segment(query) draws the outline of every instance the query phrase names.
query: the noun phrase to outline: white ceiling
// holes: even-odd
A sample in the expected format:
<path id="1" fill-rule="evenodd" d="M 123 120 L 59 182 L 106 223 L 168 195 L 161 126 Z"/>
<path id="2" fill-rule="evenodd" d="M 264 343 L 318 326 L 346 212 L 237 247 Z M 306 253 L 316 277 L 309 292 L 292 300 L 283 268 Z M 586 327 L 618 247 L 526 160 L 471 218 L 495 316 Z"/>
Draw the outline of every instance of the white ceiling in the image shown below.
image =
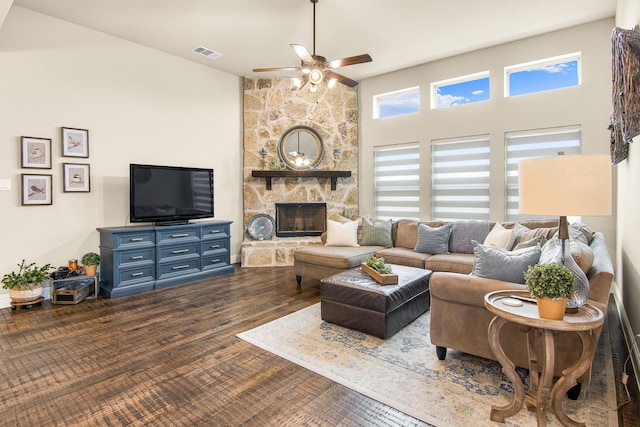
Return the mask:
<path id="1" fill-rule="evenodd" d="M 367 53 L 372 56 L 374 62 L 341 68 L 339 72 L 357 80 L 463 53 L 572 26 L 614 16 L 616 11 L 616 0 L 320 0 L 317 5 L 316 52 L 330 60 Z M 313 26 L 313 7 L 310 0 L 14 0 L 14 4 L 172 54 L 239 76 L 257 76 L 251 69 L 265 67 L 298 66 L 300 62 L 288 44 L 293 43 L 303 44 L 312 52 Z M 224 54 L 219 59 L 211 60 L 192 53 L 191 49 L 200 45 Z M 273 77 L 278 74 L 260 74 Z"/>

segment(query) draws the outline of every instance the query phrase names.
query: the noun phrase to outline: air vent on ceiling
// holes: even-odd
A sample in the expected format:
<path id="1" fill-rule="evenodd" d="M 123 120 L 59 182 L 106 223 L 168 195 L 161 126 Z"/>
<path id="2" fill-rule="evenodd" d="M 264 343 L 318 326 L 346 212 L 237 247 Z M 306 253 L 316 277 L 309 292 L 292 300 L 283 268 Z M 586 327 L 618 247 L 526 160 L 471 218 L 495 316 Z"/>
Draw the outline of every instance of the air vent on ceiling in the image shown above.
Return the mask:
<path id="1" fill-rule="evenodd" d="M 210 59 L 216 59 L 222 56 L 222 54 L 220 53 L 204 47 L 203 46 L 199 46 L 192 49 L 193 52 L 206 57 Z"/>

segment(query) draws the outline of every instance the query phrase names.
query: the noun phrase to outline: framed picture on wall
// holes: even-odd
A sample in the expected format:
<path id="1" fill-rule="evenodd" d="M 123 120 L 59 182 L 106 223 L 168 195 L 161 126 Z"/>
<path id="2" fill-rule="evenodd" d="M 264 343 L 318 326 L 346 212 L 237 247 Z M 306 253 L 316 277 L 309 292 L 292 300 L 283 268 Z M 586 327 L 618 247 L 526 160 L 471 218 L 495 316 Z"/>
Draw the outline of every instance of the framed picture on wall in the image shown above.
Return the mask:
<path id="1" fill-rule="evenodd" d="M 63 163 L 63 192 L 90 192 L 90 165 L 86 164 L 79 164 Z"/>
<path id="2" fill-rule="evenodd" d="M 51 169 L 51 140 L 52 139 L 22 136 L 20 141 L 21 147 L 21 168 L 30 168 Z"/>
<path id="3" fill-rule="evenodd" d="M 62 150 L 61 152 L 63 157 L 76 157 L 89 158 L 89 131 L 85 129 L 69 128 L 63 127 L 61 138 Z"/>
<path id="4" fill-rule="evenodd" d="M 21 197 L 23 206 L 28 205 L 52 205 L 52 175 L 28 174 L 22 174 Z"/>

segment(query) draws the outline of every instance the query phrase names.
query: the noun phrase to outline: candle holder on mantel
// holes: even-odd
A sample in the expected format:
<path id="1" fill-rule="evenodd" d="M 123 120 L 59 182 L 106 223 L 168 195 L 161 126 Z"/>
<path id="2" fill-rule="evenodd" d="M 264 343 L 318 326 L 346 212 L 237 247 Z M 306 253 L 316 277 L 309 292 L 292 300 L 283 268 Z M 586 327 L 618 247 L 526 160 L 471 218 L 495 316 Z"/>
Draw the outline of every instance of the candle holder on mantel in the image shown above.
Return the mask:
<path id="1" fill-rule="evenodd" d="M 262 170 L 267 170 L 267 152 L 266 148 L 263 147 L 260 152 L 260 153 L 262 157 Z"/>
<path id="2" fill-rule="evenodd" d="M 340 151 L 338 148 L 334 148 L 333 152 L 334 160 L 334 169 L 337 170 L 338 168 L 338 162 L 340 155 Z"/>

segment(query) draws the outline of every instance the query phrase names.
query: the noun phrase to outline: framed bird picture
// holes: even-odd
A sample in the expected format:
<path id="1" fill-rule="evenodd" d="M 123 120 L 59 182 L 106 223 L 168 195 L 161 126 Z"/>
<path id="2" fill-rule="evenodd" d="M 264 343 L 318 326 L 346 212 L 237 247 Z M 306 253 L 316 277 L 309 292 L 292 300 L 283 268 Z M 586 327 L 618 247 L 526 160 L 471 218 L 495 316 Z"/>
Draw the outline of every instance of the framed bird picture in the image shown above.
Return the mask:
<path id="1" fill-rule="evenodd" d="M 23 206 L 30 205 L 52 205 L 52 175 L 32 174 L 22 174 L 22 189 L 21 193 L 22 203 Z"/>
<path id="2" fill-rule="evenodd" d="M 90 165 L 86 164 L 79 164 L 63 163 L 63 192 L 90 192 Z"/>
<path id="3" fill-rule="evenodd" d="M 21 168 L 30 168 L 51 169 L 52 160 L 51 151 L 51 140 L 52 139 L 22 136 L 21 139 Z"/>
<path id="4" fill-rule="evenodd" d="M 86 129 L 69 128 L 63 127 L 61 138 L 62 148 L 61 152 L 63 157 L 76 157 L 89 158 L 89 131 Z"/>

